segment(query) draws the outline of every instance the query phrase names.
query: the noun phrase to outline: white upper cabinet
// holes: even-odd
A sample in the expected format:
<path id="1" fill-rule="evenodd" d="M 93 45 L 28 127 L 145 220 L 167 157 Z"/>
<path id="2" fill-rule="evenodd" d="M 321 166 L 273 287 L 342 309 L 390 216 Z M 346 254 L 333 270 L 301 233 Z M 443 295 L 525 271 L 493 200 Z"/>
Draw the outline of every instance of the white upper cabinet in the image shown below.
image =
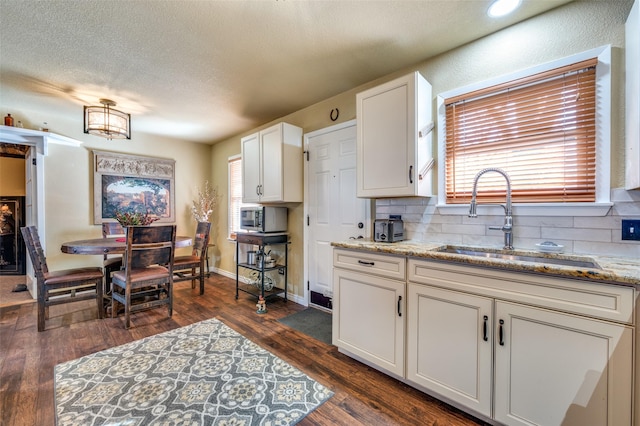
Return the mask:
<path id="1" fill-rule="evenodd" d="M 432 87 L 417 71 L 410 74 L 362 92 L 356 95 L 357 113 L 357 197 L 372 198 L 418 196 L 432 196 L 432 168 L 433 164 L 432 141 Z"/>
<path id="2" fill-rule="evenodd" d="M 626 91 L 625 95 L 626 105 L 626 189 L 630 190 L 640 188 L 640 1 L 636 0 L 626 22 L 625 29 L 625 35 Z"/>
<path id="3" fill-rule="evenodd" d="M 241 139 L 243 187 L 243 202 L 252 203 L 303 202 L 302 179 L 303 160 L 302 149 L 302 129 L 287 123 L 280 123 L 248 136 Z"/>

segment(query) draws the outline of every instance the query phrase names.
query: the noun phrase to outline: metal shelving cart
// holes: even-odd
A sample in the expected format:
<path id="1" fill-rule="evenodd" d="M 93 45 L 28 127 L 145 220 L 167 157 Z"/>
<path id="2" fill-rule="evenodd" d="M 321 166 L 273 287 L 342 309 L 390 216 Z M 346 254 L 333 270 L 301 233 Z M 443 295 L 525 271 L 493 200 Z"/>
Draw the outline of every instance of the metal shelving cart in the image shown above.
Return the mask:
<path id="1" fill-rule="evenodd" d="M 240 290 L 257 298 L 261 296 L 266 300 L 283 294 L 286 302 L 288 293 L 287 282 L 288 248 L 289 242 L 287 233 L 268 233 L 246 232 L 237 234 L 236 241 L 236 299 L 238 299 Z M 264 262 L 259 262 L 252 264 L 241 262 L 240 255 L 240 244 L 245 244 L 259 247 L 258 252 L 264 253 L 266 247 L 280 245 L 284 247 L 284 263 L 279 263 L 267 268 Z M 283 271 L 284 277 L 283 281 L 284 283 L 283 288 L 276 287 L 274 282 L 273 288 L 265 291 L 265 273 L 269 273 L 273 271 Z M 258 272 L 260 281 L 259 288 L 245 283 L 241 283 L 239 279 L 240 275 L 239 273 L 241 268 Z"/>

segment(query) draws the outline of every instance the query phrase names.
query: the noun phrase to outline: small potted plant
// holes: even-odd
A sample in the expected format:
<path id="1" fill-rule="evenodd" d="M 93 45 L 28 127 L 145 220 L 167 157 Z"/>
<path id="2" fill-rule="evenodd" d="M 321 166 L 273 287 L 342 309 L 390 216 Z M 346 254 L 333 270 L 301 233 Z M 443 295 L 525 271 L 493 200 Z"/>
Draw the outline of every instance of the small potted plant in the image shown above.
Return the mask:
<path id="1" fill-rule="evenodd" d="M 120 223 L 123 228 L 125 228 L 128 226 L 147 226 L 161 218 L 151 216 L 148 212 L 144 213 L 138 212 L 131 212 L 129 211 L 123 212 L 116 210 L 115 215 L 116 220 Z"/>

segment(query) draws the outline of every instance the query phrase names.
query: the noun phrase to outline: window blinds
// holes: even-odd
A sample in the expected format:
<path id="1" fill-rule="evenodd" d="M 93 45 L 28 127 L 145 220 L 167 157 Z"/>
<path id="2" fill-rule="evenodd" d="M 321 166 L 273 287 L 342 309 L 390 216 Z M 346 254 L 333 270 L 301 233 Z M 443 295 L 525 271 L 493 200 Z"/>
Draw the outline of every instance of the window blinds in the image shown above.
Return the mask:
<path id="1" fill-rule="evenodd" d="M 229 192 L 228 225 L 229 239 L 235 239 L 236 234 L 240 229 L 240 209 L 242 205 L 242 162 L 240 157 L 229 159 Z"/>
<path id="2" fill-rule="evenodd" d="M 595 122 L 596 100 L 596 70 L 597 58 L 589 60 L 476 91 L 445 100 L 446 116 L 446 156 L 445 173 L 446 203 L 453 204 L 470 202 L 473 180 L 478 171 L 487 167 L 503 168 L 512 180 L 513 202 L 595 202 L 596 160 L 596 129 Z M 485 202 L 503 201 L 505 196 L 504 178 L 497 174 L 483 175 L 478 200 Z"/>

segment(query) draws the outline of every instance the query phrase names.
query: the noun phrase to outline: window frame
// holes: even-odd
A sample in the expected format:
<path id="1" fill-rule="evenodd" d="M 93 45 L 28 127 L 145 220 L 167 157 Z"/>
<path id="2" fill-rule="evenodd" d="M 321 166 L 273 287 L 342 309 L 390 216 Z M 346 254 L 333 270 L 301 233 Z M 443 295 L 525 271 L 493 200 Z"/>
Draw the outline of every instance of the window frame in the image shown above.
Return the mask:
<path id="1" fill-rule="evenodd" d="M 228 210 L 227 225 L 227 239 L 230 241 L 236 241 L 235 236 L 240 229 L 234 230 L 232 228 L 233 220 L 232 222 L 232 217 L 234 210 L 232 204 L 234 199 L 233 195 L 232 186 L 231 171 L 232 163 L 238 161 L 239 161 L 242 166 L 242 158 L 241 153 L 233 156 L 228 157 L 228 199 L 227 206 Z M 255 206 L 255 204 L 245 203 L 244 204 L 240 198 L 240 207 L 249 206 Z M 242 185 L 242 171 L 240 174 L 240 185 Z M 240 190 L 241 197 L 242 195 L 242 187 Z M 240 219 L 238 216 L 238 222 Z"/>
<path id="2" fill-rule="evenodd" d="M 437 95 L 438 141 L 438 178 L 438 195 L 437 206 L 441 214 L 468 214 L 468 204 L 446 204 L 445 172 L 446 136 L 446 109 L 444 101 L 450 98 L 529 76 L 596 57 L 598 61 L 596 68 L 596 91 L 597 95 L 596 112 L 596 193 L 595 202 L 539 203 L 514 203 L 513 208 L 514 215 L 529 216 L 605 216 L 613 204 L 610 200 L 610 179 L 611 161 L 610 157 L 611 137 L 611 46 L 607 45 L 526 69 L 462 87 Z M 483 205 L 479 203 L 480 214 L 503 215 L 503 209 L 499 206 Z"/>

